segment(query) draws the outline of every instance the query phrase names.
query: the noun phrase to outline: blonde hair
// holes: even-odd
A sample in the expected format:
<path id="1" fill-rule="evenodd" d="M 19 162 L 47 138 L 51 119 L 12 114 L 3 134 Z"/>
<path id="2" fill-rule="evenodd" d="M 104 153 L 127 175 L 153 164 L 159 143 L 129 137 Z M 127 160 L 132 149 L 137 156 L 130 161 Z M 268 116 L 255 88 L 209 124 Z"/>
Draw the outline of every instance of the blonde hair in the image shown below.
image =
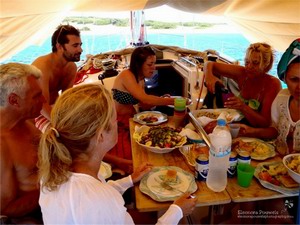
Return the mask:
<path id="1" fill-rule="evenodd" d="M 0 66 L 0 106 L 3 107 L 7 105 L 7 98 L 9 94 L 14 93 L 20 96 L 24 96 L 29 87 L 27 80 L 28 76 L 33 76 L 38 79 L 41 75 L 41 71 L 37 68 L 35 66 L 26 64 L 18 63 L 9 63 L 1 65 Z"/>
<path id="2" fill-rule="evenodd" d="M 70 168 L 74 160 L 79 160 L 84 161 L 87 157 L 87 150 L 89 146 L 91 138 L 95 136 L 97 132 L 108 131 L 111 129 L 111 118 L 114 112 L 114 105 L 113 100 L 109 91 L 105 89 L 103 85 L 99 84 L 87 84 L 71 88 L 64 92 L 57 100 L 51 112 L 51 124 L 53 129 L 48 129 L 41 137 L 38 155 L 38 159 L 39 177 L 42 182 L 42 188 L 46 187 L 49 190 L 56 190 L 59 185 L 67 181 L 70 175 Z"/>
<path id="3" fill-rule="evenodd" d="M 260 70 L 264 72 L 265 73 L 267 72 L 272 68 L 274 59 L 274 55 L 272 47 L 269 44 L 265 43 L 261 43 L 257 42 L 259 43 L 254 43 L 249 46 L 246 52 L 245 61 L 245 62 L 251 58 L 252 51 L 253 52 L 258 52 L 260 56 L 260 62 L 259 66 Z"/>

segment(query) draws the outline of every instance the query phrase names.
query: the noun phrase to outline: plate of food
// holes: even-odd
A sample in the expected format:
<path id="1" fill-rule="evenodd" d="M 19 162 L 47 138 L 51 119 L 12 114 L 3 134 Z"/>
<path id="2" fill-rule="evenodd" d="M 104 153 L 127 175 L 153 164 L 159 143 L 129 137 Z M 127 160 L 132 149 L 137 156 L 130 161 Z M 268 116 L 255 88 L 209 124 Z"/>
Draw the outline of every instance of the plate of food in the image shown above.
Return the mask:
<path id="1" fill-rule="evenodd" d="M 226 119 L 227 123 L 230 123 L 234 121 L 239 121 L 244 117 L 239 110 L 223 108 L 219 108 L 217 109 L 205 109 L 195 110 L 191 111 L 195 118 L 197 118 L 197 119 L 202 117 L 207 118 L 211 120 L 216 120 L 220 117 L 222 117 Z"/>
<path id="2" fill-rule="evenodd" d="M 274 157 L 276 155 L 275 148 L 274 146 L 262 140 L 254 138 L 240 137 L 241 138 L 237 138 L 232 141 L 232 151 L 236 151 L 238 153 L 245 151 L 250 153 L 251 159 L 258 160 L 263 160 Z"/>
<path id="3" fill-rule="evenodd" d="M 290 177 L 286 168 L 281 161 L 277 162 L 267 162 L 258 164 L 255 170 L 254 176 L 255 176 L 264 187 L 287 195 L 298 195 L 299 193 L 299 184 Z"/>
<path id="4" fill-rule="evenodd" d="M 208 158 L 209 154 L 209 148 L 206 144 L 202 143 L 192 143 L 194 144 L 185 145 L 179 148 L 179 150 L 183 155 L 186 159 L 189 165 L 190 165 L 193 167 L 195 167 L 196 159 L 197 159 L 199 155 L 203 155 L 203 154 L 207 156 Z"/>
<path id="5" fill-rule="evenodd" d="M 140 183 L 139 188 L 141 192 L 151 197 L 153 200 L 161 202 L 169 201 L 173 201 L 181 195 L 186 192 L 192 193 L 196 191 L 198 187 L 197 186 L 194 176 L 190 173 L 178 167 L 172 166 L 165 166 L 161 167 L 154 167 L 147 175 L 143 177 Z M 164 184 L 167 184 L 167 186 L 172 188 L 166 188 Z"/>
<path id="6" fill-rule="evenodd" d="M 143 111 L 145 112 L 138 113 L 134 115 L 133 120 L 134 121 L 140 124 L 145 125 L 158 125 L 162 123 L 167 121 L 168 120 L 168 116 L 165 114 L 158 111 Z"/>
<path id="7" fill-rule="evenodd" d="M 133 135 L 133 139 L 141 146 L 152 152 L 157 153 L 166 153 L 170 152 L 176 148 L 183 146 L 183 144 L 185 144 L 187 140 L 186 136 L 183 136 L 179 134 L 181 130 L 173 128 L 174 127 L 164 126 L 153 126 L 149 127 L 149 126 L 144 125 L 140 127 L 136 127 L 136 129 Z"/>

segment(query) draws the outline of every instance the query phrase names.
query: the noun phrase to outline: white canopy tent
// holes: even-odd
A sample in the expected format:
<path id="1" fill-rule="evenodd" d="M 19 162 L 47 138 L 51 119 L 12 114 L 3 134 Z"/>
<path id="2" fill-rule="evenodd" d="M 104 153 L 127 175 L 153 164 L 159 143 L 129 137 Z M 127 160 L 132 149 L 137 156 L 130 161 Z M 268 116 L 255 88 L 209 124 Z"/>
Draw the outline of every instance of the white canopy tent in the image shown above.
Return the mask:
<path id="1" fill-rule="evenodd" d="M 52 34 L 53 29 L 70 13 L 83 13 L 87 14 L 114 11 L 128 11 L 146 9 L 166 5 L 181 10 L 193 13 L 197 13 L 221 16 L 224 16 L 241 30 L 246 38 L 251 42 L 262 41 L 269 43 L 278 51 L 284 51 L 293 40 L 300 37 L 300 0 L 121 0 L 117 1 L 97 0 L 4 0 L 0 0 L 0 61 L 7 59 L 30 44 L 39 44 Z"/>

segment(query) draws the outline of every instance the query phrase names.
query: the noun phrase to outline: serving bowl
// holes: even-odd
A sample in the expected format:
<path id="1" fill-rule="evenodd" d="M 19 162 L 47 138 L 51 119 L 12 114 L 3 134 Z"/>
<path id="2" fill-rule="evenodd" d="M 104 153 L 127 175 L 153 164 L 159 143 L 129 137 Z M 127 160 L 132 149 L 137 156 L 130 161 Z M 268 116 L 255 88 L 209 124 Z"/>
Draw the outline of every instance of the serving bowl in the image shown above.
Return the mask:
<path id="1" fill-rule="evenodd" d="M 284 156 L 283 161 L 284 166 L 287 168 L 289 174 L 296 182 L 300 184 L 300 153 L 293 153 L 295 154 L 291 154 Z"/>
<path id="2" fill-rule="evenodd" d="M 154 126 L 150 127 L 145 125 L 139 127 L 138 128 L 137 126 L 133 135 L 133 138 L 137 143 L 139 145 L 151 152 L 158 153 L 168 153 L 179 147 L 183 146 L 186 142 L 186 140 L 187 140 L 185 136 L 181 136 L 177 130 L 171 127 L 165 126 Z"/>

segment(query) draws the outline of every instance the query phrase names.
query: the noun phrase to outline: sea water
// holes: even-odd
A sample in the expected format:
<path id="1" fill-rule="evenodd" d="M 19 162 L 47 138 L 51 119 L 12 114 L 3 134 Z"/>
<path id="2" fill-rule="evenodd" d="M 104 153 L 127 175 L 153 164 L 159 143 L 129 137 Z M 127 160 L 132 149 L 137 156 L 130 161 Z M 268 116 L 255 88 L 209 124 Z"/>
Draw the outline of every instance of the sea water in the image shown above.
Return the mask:
<path id="1" fill-rule="evenodd" d="M 152 44 L 175 46 L 199 51 L 203 51 L 209 49 L 215 50 L 221 54 L 226 55 L 237 61 L 242 65 L 244 65 L 244 58 L 246 50 L 250 43 L 242 34 L 236 33 L 231 34 L 213 33 L 196 33 L 186 34 L 179 33 L 175 34 L 165 33 L 152 33 L 147 35 L 147 39 L 151 45 Z M 130 35 L 126 34 L 118 34 L 100 35 L 84 34 L 82 31 L 81 35 L 83 52 L 81 56 L 81 60 L 78 64 L 80 65 L 86 58 L 87 54 L 95 55 L 109 51 L 113 51 L 122 49 L 128 47 L 130 42 Z M 1 62 L 0 63 L 17 62 L 30 64 L 39 56 L 47 54 L 51 52 L 51 39 L 50 37 L 40 46 L 30 46 L 11 57 L 11 58 Z M 274 64 L 270 72 L 270 75 L 277 76 L 276 72 L 277 64 L 283 52 L 275 52 L 275 57 Z M 282 83 L 283 87 L 287 87 L 284 83 Z"/>

